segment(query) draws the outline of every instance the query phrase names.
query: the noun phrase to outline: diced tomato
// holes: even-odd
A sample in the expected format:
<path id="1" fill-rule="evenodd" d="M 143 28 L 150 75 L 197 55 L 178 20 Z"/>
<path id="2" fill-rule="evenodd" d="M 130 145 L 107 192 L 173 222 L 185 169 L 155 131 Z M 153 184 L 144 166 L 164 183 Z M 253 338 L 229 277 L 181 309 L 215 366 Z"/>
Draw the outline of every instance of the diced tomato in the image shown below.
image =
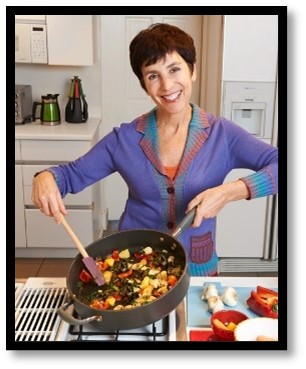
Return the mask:
<path id="1" fill-rule="evenodd" d="M 134 255 L 136 258 L 137 259 L 141 259 L 143 256 L 144 255 L 138 252 L 135 252 Z"/>
<path id="2" fill-rule="evenodd" d="M 129 269 L 129 270 L 120 274 L 118 274 L 118 277 L 123 278 L 125 278 L 131 275 L 132 273 L 132 269 Z"/>
<path id="3" fill-rule="evenodd" d="M 80 272 L 79 278 L 82 282 L 87 283 L 93 279 L 91 275 L 84 269 L 82 269 L 81 274 Z"/>
<path id="4" fill-rule="evenodd" d="M 167 281 L 168 285 L 172 287 L 177 283 L 177 277 L 173 275 L 169 275 Z"/>
<path id="5" fill-rule="evenodd" d="M 118 292 L 116 292 L 116 293 L 112 295 L 115 299 L 116 301 L 120 301 L 122 298 L 121 294 Z"/>
<path id="6" fill-rule="evenodd" d="M 107 310 L 109 307 L 110 306 L 108 302 L 107 301 L 99 300 L 93 300 L 91 305 L 90 305 L 91 307 L 96 309 Z"/>
<path id="7" fill-rule="evenodd" d="M 100 271 L 104 271 L 108 269 L 109 268 L 109 264 L 105 261 L 99 261 L 98 260 L 97 265 Z"/>
<path id="8" fill-rule="evenodd" d="M 112 251 L 112 255 L 111 255 L 114 260 L 117 261 L 120 259 L 119 255 L 119 251 L 120 250 L 116 249 Z"/>

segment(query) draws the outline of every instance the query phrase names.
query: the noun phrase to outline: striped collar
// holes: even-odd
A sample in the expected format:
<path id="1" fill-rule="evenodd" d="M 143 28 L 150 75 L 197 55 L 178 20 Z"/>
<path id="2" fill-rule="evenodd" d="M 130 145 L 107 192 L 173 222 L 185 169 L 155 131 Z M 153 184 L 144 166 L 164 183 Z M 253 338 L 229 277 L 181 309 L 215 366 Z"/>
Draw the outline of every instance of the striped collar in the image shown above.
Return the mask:
<path id="1" fill-rule="evenodd" d="M 156 113 L 157 109 L 156 107 L 149 111 L 150 112 L 144 114 L 138 118 L 137 127 L 137 131 L 142 133 L 147 134 L 154 128 L 149 125 L 155 125 L 156 128 Z M 208 121 L 206 112 L 193 103 L 191 103 L 192 108 L 192 112 L 191 125 L 195 128 L 201 129 L 205 129 L 210 127 L 210 125 Z"/>
<path id="2" fill-rule="evenodd" d="M 192 117 L 190 123 L 188 137 L 183 156 L 180 163 L 176 178 L 182 174 L 189 166 L 193 159 L 200 149 L 208 136 L 205 130 L 210 127 L 207 117 L 206 112 L 193 103 L 192 106 Z M 144 153 L 159 172 L 164 175 L 167 175 L 165 170 L 159 158 L 158 136 L 157 132 L 156 115 L 156 108 L 153 108 L 149 113 L 144 114 L 138 119 L 136 131 L 143 133 L 144 137 L 141 139 L 140 144 Z"/>

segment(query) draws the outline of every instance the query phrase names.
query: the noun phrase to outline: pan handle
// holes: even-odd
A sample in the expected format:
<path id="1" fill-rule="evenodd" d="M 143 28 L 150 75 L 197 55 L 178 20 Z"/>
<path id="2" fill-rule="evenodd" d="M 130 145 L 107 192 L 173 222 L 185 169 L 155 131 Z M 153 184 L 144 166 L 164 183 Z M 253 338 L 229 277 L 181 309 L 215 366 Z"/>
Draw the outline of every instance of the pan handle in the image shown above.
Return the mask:
<path id="1" fill-rule="evenodd" d="M 188 213 L 187 214 L 180 223 L 175 229 L 172 233 L 172 236 L 176 238 L 180 233 L 191 225 L 194 219 L 196 212 L 196 207 L 195 207 Z"/>
<path id="2" fill-rule="evenodd" d="M 71 300 L 64 304 L 60 307 L 57 310 L 58 315 L 66 322 L 72 325 L 84 325 L 96 320 L 98 322 L 103 320 L 102 316 L 95 315 L 84 319 L 77 319 L 75 318 L 65 310 L 67 309 L 69 305 L 71 305 L 73 301 Z"/>

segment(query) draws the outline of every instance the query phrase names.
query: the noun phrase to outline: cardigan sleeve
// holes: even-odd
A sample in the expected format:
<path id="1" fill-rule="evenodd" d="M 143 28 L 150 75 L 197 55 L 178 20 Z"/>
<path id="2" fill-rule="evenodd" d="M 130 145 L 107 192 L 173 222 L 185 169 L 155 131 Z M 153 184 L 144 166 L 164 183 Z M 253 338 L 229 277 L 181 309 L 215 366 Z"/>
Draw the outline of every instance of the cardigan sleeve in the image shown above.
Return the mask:
<path id="1" fill-rule="evenodd" d="M 91 149 L 87 153 L 73 161 L 66 164 L 62 164 L 58 166 L 53 166 L 46 169 L 53 173 L 60 191 L 62 197 L 65 197 L 69 193 L 77 193 L 81 191 L 86 187 L 106 177 L 116 171 L 113 159 L 116 150 L 118 137 L 118 128 L 115 128 L 114 130 L 104 137 Z"/>
<path id="2" fill-rule="evenodd" d="M 278 191 L 278 148 L 271 145 L 257 138 L 233 122 L 225 120 L 226 132 L 231 164 L 232 168 L 244 168 L 253 170 L 255 172 L 240 179 L 247 185 L 250 195 L 250 199 L 276 194 Z"/>

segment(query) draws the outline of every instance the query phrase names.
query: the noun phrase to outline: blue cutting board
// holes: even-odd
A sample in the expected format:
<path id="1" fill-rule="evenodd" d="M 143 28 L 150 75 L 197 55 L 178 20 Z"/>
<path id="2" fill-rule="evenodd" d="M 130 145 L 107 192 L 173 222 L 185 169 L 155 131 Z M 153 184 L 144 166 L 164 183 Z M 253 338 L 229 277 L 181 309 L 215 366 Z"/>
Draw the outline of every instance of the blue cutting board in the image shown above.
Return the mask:
<path id="1" fill-rule="evenodd" d="M 210 326 L 210 320 L 212 313 L 208 311 L 208 305 L 205 300 L 201 300 L 201 295 L 205 287 L 207 287 L 209 283 L 202 286 L 190 286 L 187 296 L 187 323 L 189 327 L 206 327 Z M 240 311 L 245 314 L 250 318 L 258 317 L 258 315 L 249 309 L 246 303 L 246 301 L 250 295 L 251 290 L 256 290 L 256 287 L 237 287 L 231 286 L 237 291 L 238 297 L 238 302 L 236 306 L 230 307 L 224 304 L 224 310 L 236 310 Z M 222 294 L 227 286 L 222 286 L 221 282 L 212 282 L 216 286 L 219 295 L 223 295 Z M 272 289 L 276 291 L 278 289 Z"/>

